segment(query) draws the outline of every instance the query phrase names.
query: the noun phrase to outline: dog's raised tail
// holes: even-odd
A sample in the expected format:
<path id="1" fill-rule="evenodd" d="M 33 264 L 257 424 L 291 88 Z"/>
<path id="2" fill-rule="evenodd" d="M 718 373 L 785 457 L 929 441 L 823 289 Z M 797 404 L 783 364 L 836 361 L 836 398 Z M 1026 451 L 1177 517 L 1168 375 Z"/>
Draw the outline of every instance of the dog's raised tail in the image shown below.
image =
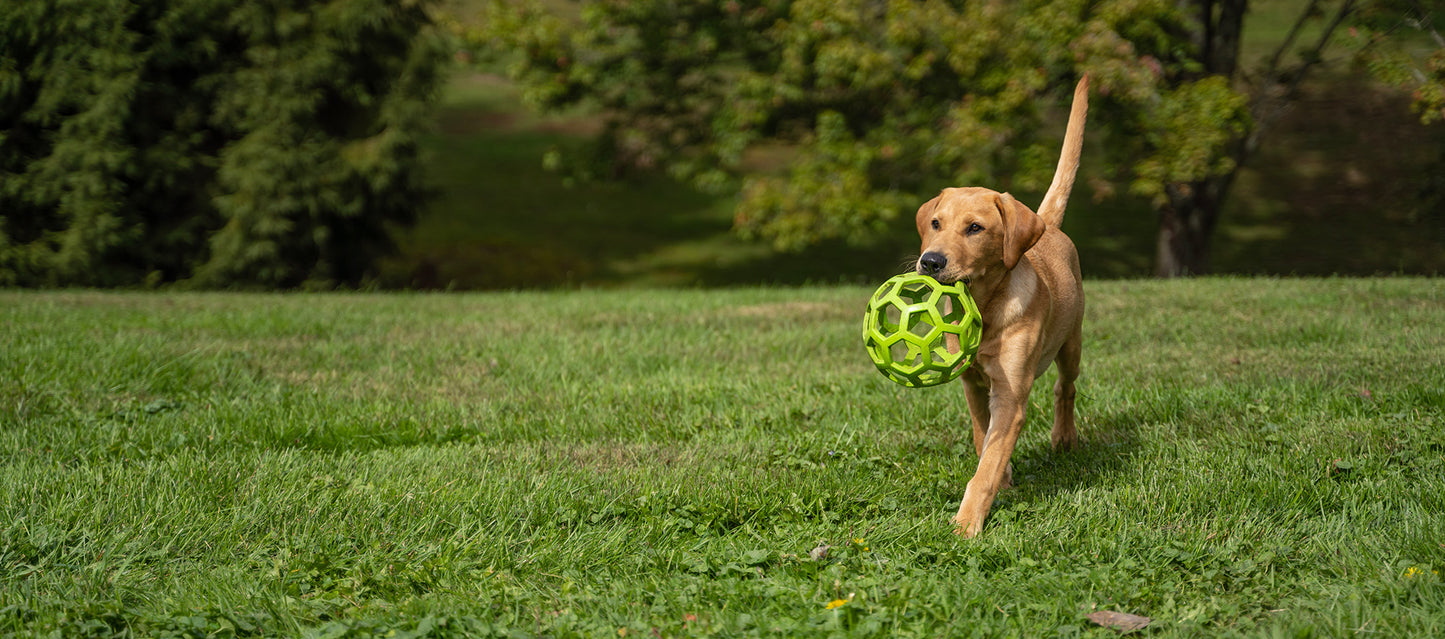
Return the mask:
<path id="1" fill-rule="evenodd" d="M 1045 223 L 1056 228 L 1060 227 L 1076 175 L 1079 164 L 1088 103 L 1089 78 L 1086 73 L 1076 86 L 1059 163 L 1051 184 L 1038 209 L 1038 213 Z"/>

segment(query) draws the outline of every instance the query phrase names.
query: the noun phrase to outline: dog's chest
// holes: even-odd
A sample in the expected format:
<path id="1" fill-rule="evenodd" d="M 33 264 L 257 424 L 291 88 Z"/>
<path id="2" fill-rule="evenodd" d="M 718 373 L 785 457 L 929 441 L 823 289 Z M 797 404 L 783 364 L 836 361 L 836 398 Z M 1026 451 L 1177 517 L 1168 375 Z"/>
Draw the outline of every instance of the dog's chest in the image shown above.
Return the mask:
<path id="1" fill-rule="evenodd" d="M 999 325 L 1008 326 L 1013 324 L 1022 318 L 1037 294 L 1039 283 L 1038 278 L 1031 265 L 1027 265 L 1022 268 L 1016 268 L 1009 280 L 1004 296 L 999 308 L 997 321 Z"/>

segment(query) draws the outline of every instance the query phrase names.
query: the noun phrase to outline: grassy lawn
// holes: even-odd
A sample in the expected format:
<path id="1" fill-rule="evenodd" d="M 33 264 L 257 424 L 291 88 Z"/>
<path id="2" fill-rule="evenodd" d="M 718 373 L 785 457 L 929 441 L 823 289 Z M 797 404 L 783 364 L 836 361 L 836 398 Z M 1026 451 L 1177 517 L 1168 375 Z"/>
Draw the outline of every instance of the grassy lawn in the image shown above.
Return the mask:
<path id="1" fill-rule="evenodd" d="M 576 150 L 601 126 L 598 117 L 573 112 L 539 117 L 523 108 L 516 87 L 496 75 L 458 71 L 449 85 L 439 110 L 436 132 L 424 140 L 427 172 L 436 194 L 414 227 L 397 233 L 400 254 L 383 264 L 382 284 L 390 288 L 506 289 L 510 288 L 708 286 L 748 284 L 853 283 L 879 281 L 894 273 L 905 255 L 918 249 L 911 217 L 872 247 L 860 248 L 833 241 L 801 253 L 781 253 L 766 245 L 743 240 L 733 232 L 733 197 L 704 194 L 659 174 L 636 174 L 620 180 L 578 180 L 543 168 L 543 157 L 550 149 Z"/>
<path id="2" fill-rule="evenodd" d="M 981 538 L 957 540 L 948 523 L 975 464 L 958 387 L 904 390 L 872 371 L 858 339 L 865 287 L 547 293 L 266 295 L 0 292 L 0 636 L 969 636 L 1116 636 L 1084 618 L 1100 609 L 1150 616 L 1149 636 L 1441 636 L 1445 626 L 1445 281 L 1434 279 L 1207 279 L 1092 282 L 1079 403 L 1082 451 L 1057 456 L 1048 450 L 1049 380 L 1038 383 L 1014 467 L 1019 486 L 1003 493 Z"/>

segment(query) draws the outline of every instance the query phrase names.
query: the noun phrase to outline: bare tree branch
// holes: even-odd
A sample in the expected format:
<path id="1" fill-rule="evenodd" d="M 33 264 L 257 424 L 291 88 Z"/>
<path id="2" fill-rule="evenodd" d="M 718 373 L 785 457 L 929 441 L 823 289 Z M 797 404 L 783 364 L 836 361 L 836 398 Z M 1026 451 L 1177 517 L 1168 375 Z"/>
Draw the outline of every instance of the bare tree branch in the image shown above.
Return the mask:
<path id="1" fill-rule="evenodd" d="M 1293 93 L 1308 71 L 1322 60 L 1323 50 L 1328 44 L 1334 32 L 1343 21 L 1353 10 L 1356 3 L 1355 0 L 1346 0 L 1340 7 L 1333 19 L 1322 34 L 1311 52 L 1301 62 L 1300 66 L 1296 68 L 1291 79 L 1285 85 L 1289 93 Z"/>
<path id="2" fill-rule="evenodd" d="M 1445 38 L 1433 27 L 1433 23 L 1430 19 L 1431 13 L 1425 9 L 1421 2 L 1415 1 L 1414 5 L 1419 17 L 1412 26 L 1428 33 L 1439 47 L 1445 48 Z"/>
<path id="3" fill-rule="evenodd" d="M 1292 29 L 1284 44 L 1276 52 L 1259 84 L 1255 88 L 1250 110 L 1254 125 L 1234 151 L 1235 160 L 1241 163 L 1257 149 L 1263 133 L 1274 120 L 1290 106 L 1290 97 L 1296 93 L 1299 85 L 1311 69 L 1322 61 L 1324 50 L 1338 27 L 1355 8 L 1356 0 L 1344 0 L 1311 50 L 1303 54 L 1297 67 L 1281 72 L 1276 66 L 1290 40 L 1295 38 L 1299 29 L 1320 2 L 1312 0 Z"/>
<path id="4" fill-rule="evenodd" d="M 1311 0 L 1291 27 L 1286 37 L 1273 54 L 1265 70 L 1265 78 L 1274 79 L 1280 60 L 1288 49 L 1292 47 L 1295 40 L 1304 25 L 1315 12 L 1319 4 L 1319 0 Z"/>

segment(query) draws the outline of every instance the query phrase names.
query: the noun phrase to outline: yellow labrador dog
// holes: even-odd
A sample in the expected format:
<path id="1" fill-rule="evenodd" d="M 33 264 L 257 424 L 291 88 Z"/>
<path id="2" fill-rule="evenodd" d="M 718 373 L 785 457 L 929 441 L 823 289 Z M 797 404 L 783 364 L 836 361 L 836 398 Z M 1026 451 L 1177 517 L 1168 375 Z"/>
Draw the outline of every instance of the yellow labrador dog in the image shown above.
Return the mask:
<path id="1" fill-rule="evenodd" d="M 1052 182 L 1037 213 L 1007 194 L 976 187 L 947 189 L 921 206 L 915 218 L 922 243 L 916 270 L 946 283 L 965 282 L 983 317 L 983 336 L 974 364 L 962 374 L 979 463 L 954 520 L 958 533 L 970 538 L 980 532 L 998 491 L 1011 485 L 1011 457 L 1024 422 L 1029 393 L 1036 379 L 1054 362 L 1059 367 L 1051 441 L 1055 450 L 1071 448 L 1078 442 L 1074 420 L 1075 382 L 1079 372 L 1084 301 L 1077 249 L 1060 227 L 1078 166 L 1087 109 L 1088 76 L 1077 84 L 1059 163 Z"/>

